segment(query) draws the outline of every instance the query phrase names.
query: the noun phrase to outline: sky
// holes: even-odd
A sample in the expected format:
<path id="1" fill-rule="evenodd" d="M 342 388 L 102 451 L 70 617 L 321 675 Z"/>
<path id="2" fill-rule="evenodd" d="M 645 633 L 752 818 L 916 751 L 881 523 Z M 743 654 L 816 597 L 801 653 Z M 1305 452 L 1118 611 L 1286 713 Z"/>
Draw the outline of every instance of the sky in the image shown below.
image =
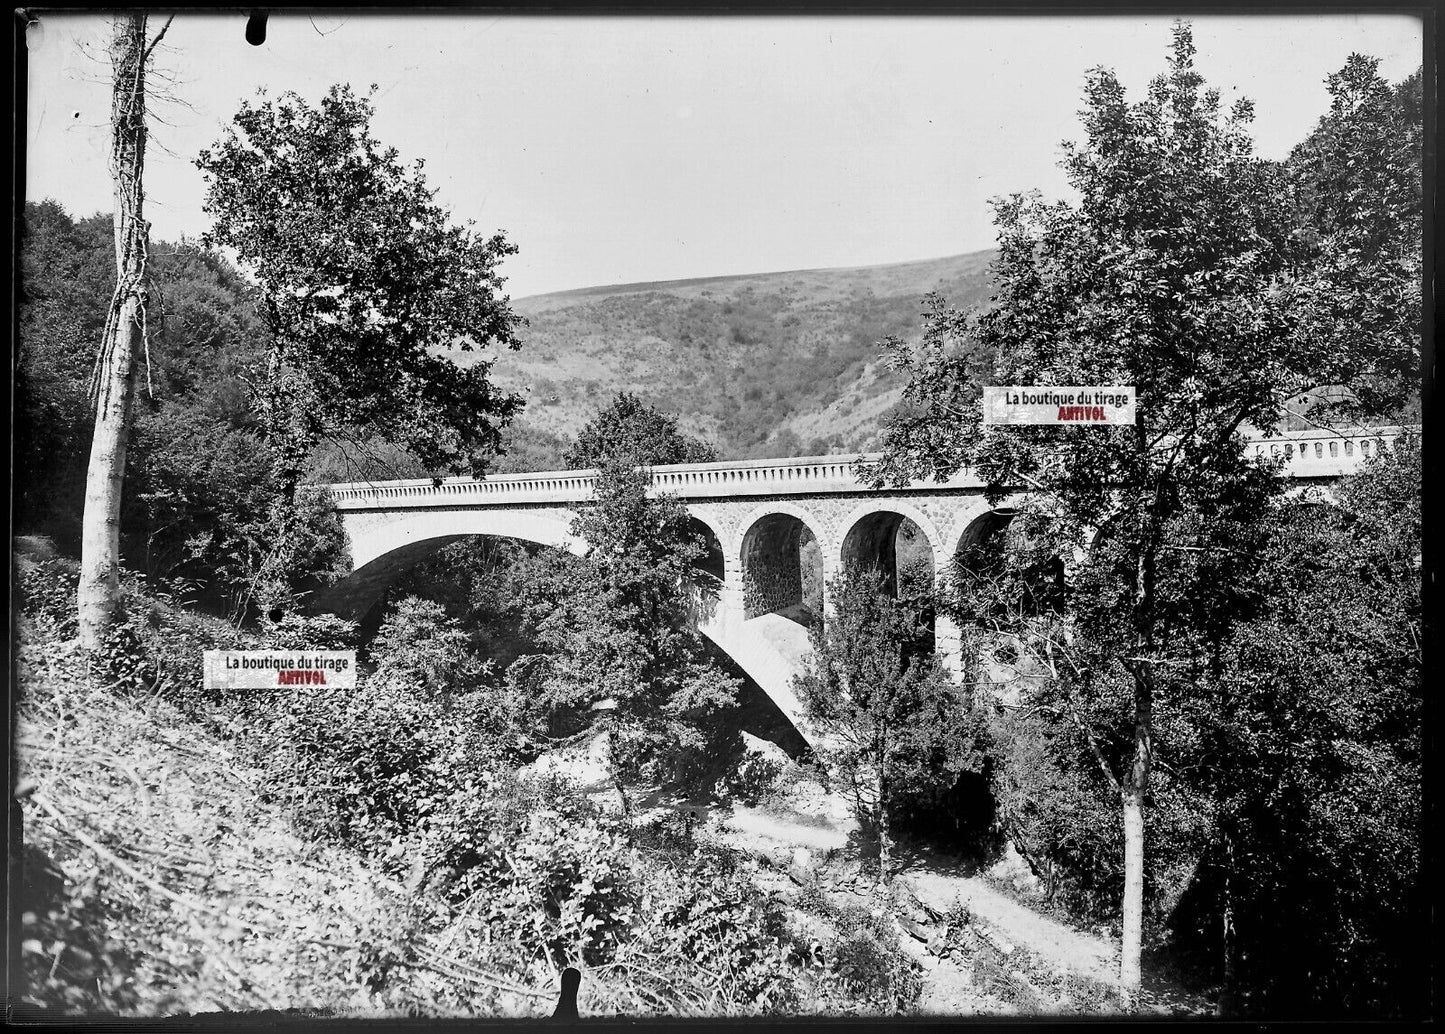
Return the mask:
<path id="1" fill-rule="evenodd" d="M 796 269 L 855 266 L 933 258 L 990 248 L 995 240 L 988 198 L 1036 188 L 1047 197 L 1068 197 L 1059 162 L 1061 141 L 1079 138 L 1084 77 L 1091 67 L 1112 67 L 1135 100 L 1166 65 L 1172 17 L 579 17 L 325 13 L 272 12 L 264 45 L 247 45 L 243 14 L 179 13 L 156 54 L 153 134 L 145 171 L 146 211 L 155 238 L 196 237 L 205 231 L 204 180 L 191 163 L 198 151 L 216 140 L 244 98 L 293 90 L 314 103 L 332 83 L 377 84 L 375 135 L 408 159 L 425 159 L 425 175 L 453 216 L 488 234 L 500 228 L 520 250 L 501 265 L 512 297 L 598 285 Z M 1257 151 L 1282 159 L 1329 107 L 1324 81 L 1353 51 L 1379 57 L 1385 78 L 1398 82 L 1421 65 L 1420 21 L 1401 15 L 1193 16 L 1197 70 L 1230 101 L 1244 95 L 1255 101 Z M 108 21 L 93 13 L 43 14 L 28 30 L 27 198 L 54 198 L 77 216 L 110 209 Z"/>

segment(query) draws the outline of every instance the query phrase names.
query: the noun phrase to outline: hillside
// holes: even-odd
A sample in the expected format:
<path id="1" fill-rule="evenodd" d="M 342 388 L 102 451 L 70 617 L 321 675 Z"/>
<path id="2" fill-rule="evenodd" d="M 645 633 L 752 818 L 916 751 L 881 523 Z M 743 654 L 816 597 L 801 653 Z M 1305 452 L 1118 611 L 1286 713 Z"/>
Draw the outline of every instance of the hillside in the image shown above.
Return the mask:
<path id="1" fill-rule="evenodd" d="M 15 744 L 21 749 L 14 795 L 24 819 L 12 831 L 21 923 L 16 1017 L 30 1021 L 86 1016 L 189 1016 L 193 1022 L 248 1016 L 275 1026 L 329 1017 L 546 1017 L 556 1001 L 561 959 L 540 949 L 568 944 L 584 976 L 576 1003 L 582 1016 L 938 1015 L 1107 1014 L 1116 1012 L 1110 939 L 1050 919 L 1021 860 L 1006 855 L 988 869 L 907 841 L 892 887 L 880 892 L 858 852 L 859 826 L 847 797 L 767 743 L 744 736 L 745 760 L 703 798 L 639 784 L 634 815 L 620 815 L 603 734 L 558 745 L 507 777 L 463 753 L 413 758 L 334 754 L 346 737 L 272 735 L 279 715 L 306 706 L 294 694 L 200 697 L 153 669 L 98 687 L 85 677 L 67 609 L 75 567 L 43 539 L 21 538 L 16 564 L 22 598 Z M 146 596 L 135 586 L 129 600 L 145 634 L 172 645 L 171 669 L 194 672 L 201 640 L 254 643 L 217 622 Z M 448 732 L 435 710 L 410 727 L 390 711 L 377 719 L 375 684 L 342 706 L 365 711 L 376 742 L 419 744 L 413 734 L 465 735 L 466 722 Z M 1199 1013 L 1208 1004 L 1162 983 L 1145 996 L 1154 1013 Z M 607 942 L 583 950 L 587 925 L 607 924 Z M 455 828 L 465 855 L 432 849 Z M 449 780 L 447 796 L 428 796 L 428 771 Z M 396 810 L 400 788 L 428 807 Z M 464 870 L 478 880 L 457 893 L 451 882 Z M 456 825 L 476 806 L 482 825 Z"/>
<path id="2" fill-rule="evenodd" d="M 936 291 L 957 307 L 969 306 L 986 299 L 991 250 L 940 259 L 866 267 L 793 271 L 589 288 L 523 298 L 513 304 L 529 321 L 522 350 L 499 358 L 494 370 L 499 383 L 517 391 L 531 386 L 525 424 L 546 434 L 570 436 L 617 390 L 632 390 L 662 409 L 681 413 L 683 428 L 712 440 L 724 457 L 763 457 L 864 449 L 873 444 L 881 416 L 896 402 L 903 381 L 878 360 L 880 342 L 887 336 L 917 337 L 922 297 Z M 460 353 L 455 358 L 464 364 L 474 353 Z"/>

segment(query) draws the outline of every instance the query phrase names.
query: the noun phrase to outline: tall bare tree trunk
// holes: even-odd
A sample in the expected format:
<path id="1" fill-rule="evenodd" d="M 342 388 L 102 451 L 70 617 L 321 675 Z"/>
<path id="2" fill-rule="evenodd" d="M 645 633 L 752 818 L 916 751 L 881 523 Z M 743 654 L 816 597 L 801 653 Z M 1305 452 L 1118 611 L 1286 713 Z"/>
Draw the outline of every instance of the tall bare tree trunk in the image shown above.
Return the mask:
<path id="1" fill-rule="evenodd" d="M 1141 983 L 1141 958 L 1145 845 L 1144 794 L 1136 779 L 1131 776 L 1121 795 L 1124 833 L 1124 889 L 1122 907 L 1122 927 L 1120 969 L 1121 998 L 1126 1006 L 1132 1006 Z"/>
<path id="2" fill-rule="evenodd" d="M 1154 552 L 1158 539 L 1159 524 L 1155 514 L 1161 501 L 1155 498 L 1137 565 L 1134 611 L 1136 655 L 1126 662 L 1134 682 L 1134 749 L 1132 761 L 1120 787 L 1124 840 L 1124 888 L 1121 915 L 1120 996 L 1125 1009 L 1134 1008 L 1141 982 L 1142 926 L 1146 847 L 1144 810 L 1149 784 L 1153 743 L 1154 672 L 1152 667 L 1155 572 Z"/>
<path id="3" fill-rule="evenodd" d="M 119 525 L 126 454 L 137 373 L 137 351 L 144 346 L 147 225 L 144 220 L 142 179 L 146 141 L 145 70 L 150 53 L 165 29 L 147 46 L 145 12 L 130 12 L 115 16 L 110 50 L 113 72 L 112 121 L 112 164 L 117 283 L 98 356 L 92 385 L 96 400 L 96 420 L 87 475 L 83 517 L 81 566 L 77 602 L 81 644 L 90 650 L 99 647 L 119 613 Z"/>

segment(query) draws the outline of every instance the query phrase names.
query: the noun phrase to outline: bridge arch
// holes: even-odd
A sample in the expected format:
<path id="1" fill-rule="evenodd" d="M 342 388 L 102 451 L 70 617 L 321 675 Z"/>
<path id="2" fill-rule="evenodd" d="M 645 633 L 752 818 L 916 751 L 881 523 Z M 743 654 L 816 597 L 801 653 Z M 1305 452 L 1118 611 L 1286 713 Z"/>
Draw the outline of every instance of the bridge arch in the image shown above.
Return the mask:
<path id="1" fill-rule="evenodd" d="M 560 546 L 578 554 L 585 552 L 585 542 L 570 532 L 571 516 L 528 511 L 457 510 L 409 512 L 399 519 L 367 522 L 349 521 L 348 535 L 353 571 L 315 596 L 312 606 L 356 621 L 366 614 L 398 576 L 448 544 L 475 536 L 506 537 L 548 546 Z"/>
<path id="2" fill-rule="evenodd" d="M 962 585 L 966 575 L 982 576 L 987 579 L 1005 573 L 1009 546 L 1007 537 L 1022 509 L 1023 497 L 1017 494 L 1001 500 L 996 504 L 975 508 L 957 523 L 953 551 L 949 558 L 948 575 Z M 1024 569 L 1014 572 L 1022 578 L 1024 594 L 1008 603 L 1001 599 L 979 604 L 986 608 L 1023 606 L 1030 612 L 1053 611 L 1065 606 L 1068 584 L 1076 570 L 1074 566 L 1084 554 L 1076 548 L 1066 556 L 1052 550 L 1037 552 Z"/>
<path id="3" fill-rule="evenodd" d="M 754 509 L 742 523 L 735 554 L 741 572 L 743 615 L 746 620 L 775 612 L 805 625 L 810 622 L 828 572 L 823 545 L 825 540 L 814 516 L 800 506 L 784 501 L 776 501 Z M 812 558 L 815 551 L 808 549 L 809 543 L 816 543 L 816 559 Z"/>
<path id="4" fill-rule="evenodd" d="M 990 538 L 1006 530 L 1027 497 L 1022 493 L 1011 493 L 993 504 L 980 496 L 961 508 L 954 518 L 944 538 L 940 554 L 943 558 L 939 573 L 940 577 L 952 575 L 961 553 L 969 547 L 980 545 Z"/>
<path id="5" fill-rule="evenodd" d="M 721 533 L 714 523 L 697 514 L 689 512 L 689 528 L 702 539 L 706 552 L 704 556 L 695 562 L 695 567 L 716 578 L 720 584 L 726 580 L 726 554 L 725 541 Z"/>
<path id="6" fill-rule="evenodd" d="M 872 567 L 881 571 L 888 591 L 896 594 L 899 569 L 897 553 L 899 537 L 906 534 L 910 525 L 923 540 L 930 567 L 930 581 L 936 580 L 944 551 L 935 525 L 922 511 L 904 500 L 889 498 L 863 504 L 855 508 L 839 526 L 844 529 L 837 543 L 836 563 L 842 571 L 854 567 Z"/>

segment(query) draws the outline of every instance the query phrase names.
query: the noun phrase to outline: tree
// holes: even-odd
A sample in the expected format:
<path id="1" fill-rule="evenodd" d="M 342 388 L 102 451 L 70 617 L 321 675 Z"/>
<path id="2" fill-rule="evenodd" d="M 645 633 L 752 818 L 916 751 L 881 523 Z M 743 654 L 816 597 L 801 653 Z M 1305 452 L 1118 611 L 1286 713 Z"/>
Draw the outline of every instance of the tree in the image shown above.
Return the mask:
<path id="1" fill-rule="evenodd" d="M 215 221 L 204 241 L 230 248 L 257 282 L 260 311 L 273 339 L 254 393 L 275 455 L 281 495 L 273 510 L 269 597 L 282 601 L 292 533 L 291 506 L 308 459 L 319 440 L 380 436 L 401 446 L 432 470 L 481 475 L 522 399 L 498 390 L 488 377 L 492 359 L 480 359 L 462 368 L 442 351 L 521 347 L 515 333 L 523 320 L 511 310 L 496 265 L 515 250 L 500 233 L 488 238 L 453 224 L 422 176 L 422 163 L 406 168 L 393 148 L 383 148 L 371 134 L 372 103 L 346 86 L 333 86 L 315 108 L 294 93 L 243 105 L 222 139 L 196 159 L 207 180 L 206 210 Z"/>
<path id="2" fill-rule="evenodd" d="M 376 668 L 374 678 L 422 691 L 447 691 L 459 693 L 468 688 L 484 672 L 484 665 L 471 653 L 468 634 L 441 604 L 412 595 L 400 598 L 383 621 L 371 647 L 371 656 Z"/>
<path id="3" fill-rule="evenodd" d="M 531 679 L 552 708 L 596 716 L 599 711 L 609 732 L 614 780 L 625 807 L 631 809 L 626 786 L 650 763 L 703 745 L 700 725 L 711 713 L 734 702 L 738 684 L 708 661 L 694 614 L 699 596 L 717 590 L 715 579 L 695 566 L 706 552 L 685 508 L 674 496 L 648 497 L 649 475 L 622 458 L 609 458 L 597 474 L 593 501 L 578 513 L 571 530 L 588 543 L 588 553 L 579 559 L 554 550 L 539 554 L 536 572 L 523 584 L 529 595 L 521 604 L 536 637 L 549 652 L 541 657 L 519 658 L 508 671 Z"/>
<path id="4" fill-rule="evenodd" d="M 1247 1015 L 1279 1014 L 1405 1018 L 1423 1009 L 1418 951 L 1421 915 L 1420 852 L 1423 679 L 1421 583 L 1421 456 L 1419 438 L 1408 436 L 1337 487 L 1335 504 L 1288 505 L 1277 510 L 1269 523 L 1265 560 L 1246 576 L 1251 589 L 1263 602 L 1254 615 L 1235 624 L 1201 682 L 1188 719 L 1196 735 L 1177 744 L 1175 761 L 1211 826 L 1187 908 L 1174 925 L 1181 938 L 1209 931 L 1204 943 L 1225 984 L 1231 1008 Z"/>
<path id="5" fill-rule="evenodd" d="M 1314 405 L 1303 416 L 1324 419 L 1335 416 L 1351 420 L 1418 420 L 1418 386 L 1421 368 L 1423 225 L 1423 132 L 1421 72 L 1392 88 L 1378 73 L 1379 60 L 1353 53 L 1341 69 L 1326 79 L 1332 106 L 1307 139 L 1294 148 L 1285 164 L 1298 230 L 1319 251 L 1296 291 L 1299 324 L 1296 336 L 1316 383 L 1348 386 L 1339 399 Z"/>
<path id="6" fill-rule="evenodd" d="M 664 464 L 713 462 L 718 458 L 710 443 L 680 432 L 676 415 L 661 412 L 629 392 L 619 392 L 610 403 L 585 425 L 564 455 L 564 463 L 569 470 L 603 466 L 610 459 L 626 459 L 634 465 L 650 466 Z"/>
<path id="7" fill-rule="evenodd" d="M 890 877 L 890 812 L 904 793 L 925 791 L 929 784 L 951 784 L 965 768 L 978 766 L 977 744 L 969 724 L 970 701 L 930 654 L 920 654 L 914 648 L 920 634 L 918 609 L 887 594 L 881 574 L 871 570 L 851 570 L 834 579 L 828 588 L 835 607 L 826 622 L 815 622 L 809 630 L 813 653 L 794 682 L 806 717 L 820 732 L 822 757 L 843 776 L 860 814 L 876 829 L 879 846 L 879 887 L 886 886 Z"/>
<path id="8" fill-rule="evenodd" d="M 96 413 L 87 392 L 94 370 L 97 342 L 102 340 L 113 292 L 114 264 L 114 227 L 109 214 L 73 221 L 58 203 L 49 200 L 25 206 L 18 273 L 20 319 L 15 361 L 13 467 L 16 532 L 50 534 L 61 550 L 78 557 L 82 530 L 87 468 Z"/>
<path id="9" fill-rule="evenodd" d="M 83 648 L 99 650 L 121 607 L 119 535 L 126 452 L 136 383 L 137 353 L 145 348 L 147 331 L 147 295 L 146 272 L 148 229 L 143 213 L 143 176 L 146 142 L 146 76 L 151 54 L 169 27 L 170 18 L 153 40 L 147 41 L 147 14 L 138 11 L 115 17 L 110 52 L 112 67 L 112 140 L 111 169 L 114 182 L 114 235 L 117 278 L 94 371 L 91 390 L 97 406 L 86 483 L 78 592 L 79 636 Z"/>
<path id="10" fill-rule="evenodd" d="M 1109 533 L 1087 568 L 1091 589 L 1075 593 L 1078 626 L 1098 654 L 1079 688 L 1107 700 L 1120 693 L 1131 746 L 1121 759 L 1099 751 L 1117 791 L 1124 833 L 1123 941 L 1119 984 L 1127 1002 L 1139 987 L 1145 859 L 1145 810 L 1154 762 L 1156 707 L 1190 691 L 1186 673 L 1211 636 L 1217 639 L 1241 601 L 1230 596 L 1232 573 L 1249 567 L 1259 547 L 1257 535 L 1230 542 L 1229 533 L 1255 527 L 1279 489 L 1272 467 L 1245 457 L 1241 429 L 1277 427 L 1283 402 L 1309 373 L 1298 356 L 1292 305 L 1296 272 L 1312 253 L 1292 232 L 1283 174 L 1253 154 L 1247 130 L 1253 107 L 1241 100 L 1227 114 L 1194 69 L 1192 30 L 1176 25 L 1168 73 L 1152 81 L 1145 99 L 1130 105 L 1115 74 L 1097 69 L 1087 78 L 1083 146 L 1066 145 L 1063 165 L 1081 200 L 1077 205 L 1018 195 L 995 202 L 1000 241 L 994 298 L 974 319 L 932 303 L 920 357 L 899 345 L 894 354 L 911 375 L 905 409 L 885 433 L 885 457 L 871 474 L 876 485 L 975 466 L 999 499 L 1007 486 L 1026 485 L 1038 491 L 1033 508 L 1047 523 L 1064 557 L 1112 513 Z M 1022 385 L 1120 384 L 1138 389 L 1137 423 L 1129 428 L 981 427 L 981 383 Z"/>

